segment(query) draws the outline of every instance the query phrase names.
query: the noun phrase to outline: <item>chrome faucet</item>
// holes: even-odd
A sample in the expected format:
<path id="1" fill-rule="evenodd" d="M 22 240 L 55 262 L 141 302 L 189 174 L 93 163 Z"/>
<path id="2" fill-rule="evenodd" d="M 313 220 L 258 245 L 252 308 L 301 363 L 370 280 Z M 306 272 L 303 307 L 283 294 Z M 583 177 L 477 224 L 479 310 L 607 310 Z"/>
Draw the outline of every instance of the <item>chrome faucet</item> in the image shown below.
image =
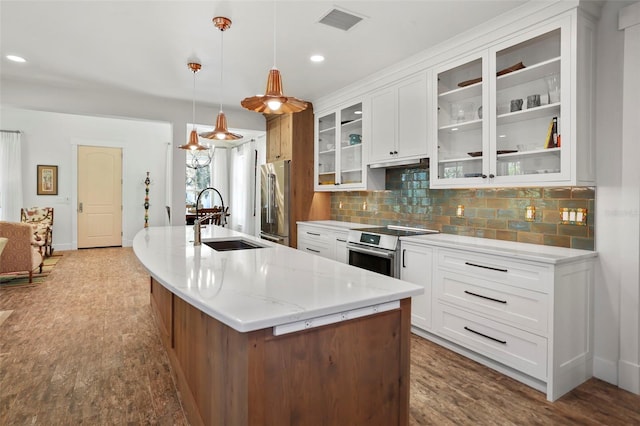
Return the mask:
<path id="1" fill-rule="evenodd" d="M 221 194 L 218 190 L 213 187 L 208 187 L 204 189 L 198 194 L 196 201 L 196 221 L 198 220 L 199 214 L 200 199 L 204 192 L 208 190 L 210 190 L 215 191 L 218 195 L 221 201 L 222 212 L 222 216 L 220 221 L 220 225 L 224 227 L 226 216 L 224 202 Z"/>
<path id="2" fill-rule="evenodd" d="M 223 198 L 218 190 L 212 187 L 207 187 L 200 192 L 197 197 L 196 202 L 196 217 L 194 221 L 194 246 L 198 246 L 201 245 L 201 223 L 219 214 L 220 216 L 220 225 L 224 227 L 224 222 L 226 219 L 226 215 Z M 199 216 L 199 205 L 200 199 L 203 193 L 208 190 L 212 190 L 216 192 L 220 198 L 221 202 L 222 211 L 219 213 L 211 213 L 203 215 L 201 219 Z"/>

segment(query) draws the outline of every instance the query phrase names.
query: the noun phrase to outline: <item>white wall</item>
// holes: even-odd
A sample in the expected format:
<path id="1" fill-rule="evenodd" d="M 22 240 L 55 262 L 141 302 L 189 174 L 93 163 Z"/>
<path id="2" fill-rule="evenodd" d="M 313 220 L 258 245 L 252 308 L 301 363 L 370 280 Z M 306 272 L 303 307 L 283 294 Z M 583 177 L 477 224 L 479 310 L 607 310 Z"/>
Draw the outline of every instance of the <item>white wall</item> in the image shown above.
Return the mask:
<path id="1" fill-rule="evenodd" d="M 143 228 L 145 187 L 143 182 L 148 170 L 151 178 L 149 220 L 151 226 L 165 225 L 166 185 L 166 149 L 172 137 L 172 126 L 168 123 L 84 116 L 7 108 L 1 108 L 0 113 L 0 126 L 4 129 L 17 129 L 22 131 L 22 157 L 24 206 L 45 206 L 54 207 L 54 234 L 53 245 L 56 250 L 68 250 L 77 248 L 76 231 L 77 145 L 118 147 L 123 149 L 123 246 L 130 246 L 135 233 Z M 58 196 L 37 196 L 36 191 L 36 168 L 38 164 L 58 165 Z"/>
<path id="2" fill-rule="evenodd" d="M 623 136 L 623 95 L 631 89 L 623 84 L 623 68 L 625 59 L 624 48 L 624 32 L 618 30 L 618 12 L 632 2 L 607 1 L 604 5 L 598 27 L 597 54 L 596 113 L 596 138 L 597 180 L 595 242 L 599 257 L 596 273 L 595 299 L 594 362 L 594 376 L 614 384 L 621 384 L 621 369 L 621 348 L 629 339 L 621 337 L 621 330 L 626 329 L 632 335 L 639 336 L 639 325 L 637 321 L 638 305 L 634 307 L 636 315 L 626 316 L 621 314 L 621 300 L 632 294 L 637 294 L 639 284 L 637 280 L 628 280 L 621 278 L 630 265 L 625 265 L 622 241 L 632 241 L 637 246 L 640 236 L 636 227 L 629 227 L 625 225 L 629 219 L 638 221 L 638 212 L 624 208 L 625 200 L 622 194 L 623 182 L 637 171 L 637 156 L 633 160 L 636 164 L 633 168 L 623 168 L 623 159 L 632 153 L 626 151 Z M 636 363 L 634 372 L 637 382 L 638 374 L 637 360 L 631 360 Z M 636 121 L 640 118 L 636 110 Z M 635 268 L 639 268 L 636 259 Z"/>
<path id="3" fill-rule="evenodd" d="M 89 89 L 81 90 L 74 88 L 28 83 L 19 80 L 2 77 L 0 84 L 2 91 L 0 101 L 2 106 L 33 110 L 48 111 L 92 116 L 119 117 L 166 122 L 172 124 L 172 136 L 169 141 L 175 147 L 186 142 L 184 134 L 188 123 L 193 122 L 191 102 L 168 99 L 109 88 L 102 90 Z M 183 212 L 184 205 L 185 152 L 176 148 L 173 155 L 173 166 L 170 192 L 172 196 L 172 212 Z M 226 105 L 224 109 L 229 126 L 235 128 L 265 131 L 266 125 L 264 117 L 260 114 L 244 110 L 240 106 Z M 211 106 L 198 103 L 196 110 L 196 123 L 214 123 L 219 109 L 219 105 Z M 182 225 L 184 220 L 181 214 L 172 214 L 172 224 Z"/>

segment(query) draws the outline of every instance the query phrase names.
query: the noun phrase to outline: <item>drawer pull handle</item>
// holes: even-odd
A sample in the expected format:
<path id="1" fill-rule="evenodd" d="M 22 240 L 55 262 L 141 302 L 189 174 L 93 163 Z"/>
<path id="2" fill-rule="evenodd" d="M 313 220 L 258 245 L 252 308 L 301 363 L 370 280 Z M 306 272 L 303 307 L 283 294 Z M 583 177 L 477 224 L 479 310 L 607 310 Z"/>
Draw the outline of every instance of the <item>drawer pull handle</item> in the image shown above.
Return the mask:
<path id="1" fill-rule="evenodd" d="M 338 242 L 341 242 L 346 243 L 348 241 L 341 239 L 337 239 Z"/>
<path id="2" fill-rule="evenodd" d="M 306 250 L 316 253 L 320 253 L 320 251 L 318 250 L 312 249 L 307 247 Z"/>
<path id="3" fill-rule="evenodd" d="M 508 302 L 506 300 L 502 300 L 478 294 L 465 290 L 464 293 L 481 298 L 497 302 L 505 304 Z"/>
<path id="4" fill-rule="evenodd" d="M 309 231 L 306 232 L 308 235 L 319 236 L 321 235 L 318 233 L 307 232 Z"/>
<path id="5" fill-rule="evenodd" d="M 465 265 L 477 267 L 486 269 L 498 271 L 503 272 L 508 272 L 508 270 L 506 269 L 497 268 L 483 265 L 476 264 L 469 262 L 465 262 Z"/>
<path id="6" fill-rule="evenodd" d="M 505 340 L 501 340 L 487 335 L 480 332 L 474 330 L 466 326 L 463 328 L 468 331 L 486 338 L 491 340 L 502 344 L 506 344 L 507 343 Z"/>

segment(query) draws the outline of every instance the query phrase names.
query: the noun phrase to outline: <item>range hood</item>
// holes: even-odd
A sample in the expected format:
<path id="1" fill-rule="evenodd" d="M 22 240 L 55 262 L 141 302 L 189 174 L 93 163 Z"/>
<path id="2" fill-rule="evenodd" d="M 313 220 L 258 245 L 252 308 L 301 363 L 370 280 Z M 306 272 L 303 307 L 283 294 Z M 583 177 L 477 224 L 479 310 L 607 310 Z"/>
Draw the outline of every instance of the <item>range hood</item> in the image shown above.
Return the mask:
<path id="1" fill-rule="evenodd" d="M 405 159 L 391 160 L 369 164 L 369 168 L 392 168 L 401 167 L 406 168 L 410 167 L 421 168 L 429 168 L 429 158 L 412 158 L 410 159 Z"/>

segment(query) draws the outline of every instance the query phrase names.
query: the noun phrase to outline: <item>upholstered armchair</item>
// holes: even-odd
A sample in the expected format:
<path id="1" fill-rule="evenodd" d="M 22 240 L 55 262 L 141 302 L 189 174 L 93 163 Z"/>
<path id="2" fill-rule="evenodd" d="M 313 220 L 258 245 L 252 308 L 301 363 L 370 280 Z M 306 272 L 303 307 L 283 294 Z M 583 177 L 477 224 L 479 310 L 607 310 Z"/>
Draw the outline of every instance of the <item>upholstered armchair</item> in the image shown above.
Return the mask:
<path id="1" fill-rule="evenodd" d="M 29 274 L 29 282 L 32 282 L 33 276 L 33 271 L 39 268 L 39 272 L 42 272 L 43 257 L 40 251 L 34 243 L 34 233 L 31 225 L 22 223 L 0 221 L 0 238 L 7 238 L 6 246 L 0 255 L 0 274 L 21 272 L 25 272 Z"/>
<path id="2" fill-rule="evenodd" d="M 54 213 L 54 209 L 51 207 L 33 207 L 29 208 L 21 208 L 21 222 L 28 223 L 33 226 L 35 237 L 35 244 L 41 248 L 41 252 L 43 256 L 51 256 L 53 252 L 52 243 L 52 237 Z"/>

